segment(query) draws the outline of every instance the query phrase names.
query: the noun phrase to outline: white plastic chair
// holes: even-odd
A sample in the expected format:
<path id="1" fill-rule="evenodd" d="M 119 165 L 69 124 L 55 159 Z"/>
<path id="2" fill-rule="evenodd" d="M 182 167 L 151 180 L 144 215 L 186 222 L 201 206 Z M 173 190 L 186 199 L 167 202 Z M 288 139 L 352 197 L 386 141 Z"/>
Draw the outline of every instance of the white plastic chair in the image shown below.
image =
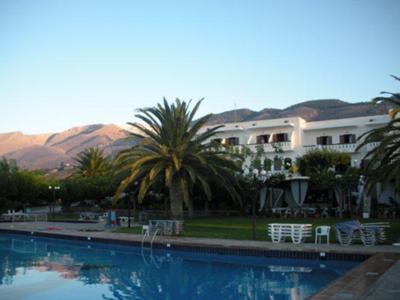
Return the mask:
<path id="1" fill-rule="evenodd" d="M 119 217 L 120 225 L 121 226 L 128 226 L 128 217 L 121 216 L 123 217 Z"/>
<path id="2" fill-rule="evenodd" d="M 142 228 L 142 235 L 146 234 L 150 234 L 149 230 L 150 232 L 150 225 L 143 225 Z"/>
<path id="3" fill-rule="evenodd" d="M 321 243 L 322 239 L 322 238 L 324 235 L 327 239 L 327 244 L 329 244 L 330 226 L 325 225 L 323 226 L 317 226 L 315 230 L 315 244 L 320 243 Z"/>

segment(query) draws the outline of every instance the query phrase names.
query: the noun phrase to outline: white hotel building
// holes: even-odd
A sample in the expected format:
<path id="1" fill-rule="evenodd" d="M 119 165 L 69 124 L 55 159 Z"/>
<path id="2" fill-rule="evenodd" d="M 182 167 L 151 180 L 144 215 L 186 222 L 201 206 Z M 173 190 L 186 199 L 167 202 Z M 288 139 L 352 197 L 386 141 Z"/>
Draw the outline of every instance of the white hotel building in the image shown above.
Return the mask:
<path id="1" fill-rule="evenodd" d="M 221 124 L 224 125 L 213 139 L 226 145 L 239 146 L 244 145 L 254 152 L 259 144 L 263 146 L 266 157 L 273 161 L 277 154 L 273 146 L 277 141 L 284 152 L 278 155 L 288 160 L 294 162 L 296 158 L 303 155 L 309 150 L 319 148 L 324 148 L 349 153 L 352 159 L 352 165 L 359 166 L 362 159 L 368 150 L 375 146 L 374 143 L 368 145 L 357 151 L 358 137 L 370 130 L 385 125 L 389 120 L 388 115 L 376 115 L 371 116 L 339 119 L 307 122 L 300 117 L 291 117 L 275 119 L 240 122 Z M 272 166 L 272 170 L 278 171 L 284 168 L 280 162 L 278 166 L 277 160 Z M 202 129 L 203 131 L 218 125 L 209 125 Z"/>

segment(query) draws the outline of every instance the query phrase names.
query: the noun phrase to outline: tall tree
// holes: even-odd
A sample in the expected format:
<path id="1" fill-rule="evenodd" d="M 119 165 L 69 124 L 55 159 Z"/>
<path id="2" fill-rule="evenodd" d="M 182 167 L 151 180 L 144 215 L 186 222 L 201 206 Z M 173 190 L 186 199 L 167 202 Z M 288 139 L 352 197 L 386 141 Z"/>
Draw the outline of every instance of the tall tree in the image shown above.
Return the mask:
<path id="1" fill-rule="evenodd" d="M 48 186 L 50 183 L 49 179 L 44 177 L 43 175 L 36 171 L 21 170 L 15 164 L 11 163 L 4 158 L 0 162 L 0 208 L 10 206 L 7 208 L 19 208 L 23 205 L 28 203 L 31 205 L 35 205 L 44 201 L 48 196 Z"/>
<path id="2" fill-rule="evenodd" d="M 393 93 L 384 91 L 380 94 L 389 95 L 388 97 L 382 97 L 384 96 L 377 97 L 372 100 L 373 102 L 378 104 L 384 102 L 392 104 L 394 106 L 388 113 L 391 120 L 394 120 L 400 112 L 400 93 Z M 394 78 L 394 79 L 400 82 L 400 77 L 399 77 L 392 75 L 390 76 Z"/>
<path id="3" fill-rule="evenodd" d="M 394 183 L 397 191 L 400 192 L 400 108 L 400 93 L 395 93 L 383 92 L 381 93 L 391 95 L 388 97 L 378 97 L 372 100 L 376 103 L 385 102 L 389 102 L 395 107 L 389 111 L 390 122 L 383 127 L 371 130 L 362 135 L 359 139 L 362 141 L 359 145 L 357 150 L 369 144 L 378 142 L 378 145 L 367 153 L 363 160 L 367 162 L 365 165 L 365 171 L 367 178 L 367 185 L 369 189 L 373 188 L 376 183 L 382 183 L 384 187 L 387 183 Z M 400 81 L 400 78 L 392 75 L 395 80 Z"/>
<path id="4" fill-rule="evenodd" d="M 111 165 L 109 160 L 105 156 L 103 150 L 96 148 L 90 148 L 78 154 L 75 160 L 78 164 L 77 170 L 76 174 L 85 177 L 90 177 L 103 176 L 108 174 L 111 169 Z"/>
<path id="5" fill-rule="evenodd" d="M 126 174 L 117 191 L 115 198 L 133 182 L 140 181 L 138 200 L 142 201 L 148 190 L 158 182 L 162 182 L 169 190 L 171 216 L 176 219 L 183 219 L 183 202 L 191 209 L 190 191 L 196 183 L 201 187 L 207 198 L 211 199 L 210 179 L 216 181 L 221 188 L 225 188 L 232 198 L 240 200 L 234 175 L 234 171 L 240 171 L 240 167 L 231 159 L 223 147 L 216 148 L 214 144 L 207 142 L 222 126 L 216 126 L 200 134 L 200 129 L 204 127 L 210 116 L 209 114 L 194 121 L 195 116 L 202 101 L 198 101 L 191 110 L 190 103 L 177 99 L 174 103 L 170 104 L 164 99 L 163 103 L 151 108 L 139 109 L 136 117 L 141 120 L 144 124 L 128 123 L 142 133 L 142 142 L 131 149 L 122 152 L 117 158 L 120 172 Z"/>

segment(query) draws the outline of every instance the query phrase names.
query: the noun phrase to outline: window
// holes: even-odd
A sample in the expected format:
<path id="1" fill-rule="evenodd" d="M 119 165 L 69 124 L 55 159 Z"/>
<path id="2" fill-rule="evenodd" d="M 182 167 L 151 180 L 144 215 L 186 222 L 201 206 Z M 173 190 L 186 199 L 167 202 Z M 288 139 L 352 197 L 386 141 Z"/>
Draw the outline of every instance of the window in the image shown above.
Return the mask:
<path id="1" fill-rule="evenodd" d="M 365 171 L 366 171 L 366 169 L 371 160 L 369 159 L 365 159 L 361 160 L 360 168 Z"/>
<path id="2" fill-rule="evenodd" d="M 225 142 L 226 145 L 230 145 L 234 146 L 235 145 L 239 145 L 239 138 L 237 137 L 230 137 L 226 139 Z"/>
<path id="3" fill-rule="evenodd" d="M 330 136 L 319 136 L 321 137 L 317 137 L 317 145 L 332 145 L 332 137 Z"/>
<path id="4" fill-rule="evenodd" d="M 267 158 L 264 160 L 264 169 L 267 171 L 271 171 L 272 164 L 272 160 Z"/>
<path id="5" fill-rule="evenodd" d="M 269 143 L 270 135 L 261 135 L 257 136 L 257 144 L 265 144 Z"/>
<path id="6" fill-rule="evenodd" d="M 282 169 L 282 159 L 278 157 L 275 157 L 274 160 L 274 170 L 277 171 L 281 171 Z"/>
<path id="7" fill-rule="evenodd" d="M 346 135 L 341 135 L 340 138 L 340 144 L 351 144 L 356 143 L 356 135 L 352 134 L 344 134 Z"/>
<path id="8" fill-rule="evenodd" d="M 216 138 L 212 140 L 213 143 L 222 144 L 222 138 Z"/>
<path id="9" fill-rule="evenodd" d="M 273 137 L 273 142 L 287 142 L 289 141 L 289 137 L 288 133 L 277 133 L 279 134 L 274 134 Z"/>

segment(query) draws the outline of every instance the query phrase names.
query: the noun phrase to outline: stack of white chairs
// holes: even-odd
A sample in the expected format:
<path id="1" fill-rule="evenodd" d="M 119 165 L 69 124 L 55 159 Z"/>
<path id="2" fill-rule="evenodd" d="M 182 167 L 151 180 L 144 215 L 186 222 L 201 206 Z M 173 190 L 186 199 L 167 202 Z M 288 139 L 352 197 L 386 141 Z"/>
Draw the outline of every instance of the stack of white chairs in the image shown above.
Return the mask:
<path id="1" fill-rule="evenodd" d="M 355 233 L 355 231 L 359 229 L 361 224 L 357 221 L 350 221 L 348 222 L 343 222 L 339 223 L 334 226 L 336 233 L 336 237 L 338 241 L 341 245 L 347 246 L 351 244 L 353 240 L 353 237 Z"/>
<path id="2" fill-rule="evenodd" d="M 357 221 L 348 221 L 350 222 L 339 223 L 335 225 L 337 239 L 341 245 L 347 246 L 356 241 L 361 241 L 366 246 L 370 246 L 374 245 L 378 243 L 383 243 L 386 239 L 386 228 L 390 228 L 390 224 L 385 222 L 377 223 L 366 223 L 362 224 Z"/>
<path id="3" fill-rule="evenodd" d="M 291 239 L 292 243 L 296 244 L 300 244 L 307 238 L 312 236 L 312 224 L 296 224 L 276 223 L 272 223 L 268 225 L 268 233 L 273 243 L 278 243 L 285 240 L 287 238 Z"/>
<path id="4" fill-rule="evenodd" d="M 378 243 L 383 243 L 386 239 L 386 228 L 390 228 L 390 227 L 389 223 L 385 222 L 380 222 L 382 223 L 365 223 L 361 224 L 360 234 L 360 238 L 362 242 L 365 246 L 370 246 L 374 245 Z"/>
<path id="5" fill-rule="evenodd" d="M 14 219 L 15 210 L 8 210 L 7 214 L 4 214 L 2 215 L 5 220 L 8 221 L 13 221 Z"/>

